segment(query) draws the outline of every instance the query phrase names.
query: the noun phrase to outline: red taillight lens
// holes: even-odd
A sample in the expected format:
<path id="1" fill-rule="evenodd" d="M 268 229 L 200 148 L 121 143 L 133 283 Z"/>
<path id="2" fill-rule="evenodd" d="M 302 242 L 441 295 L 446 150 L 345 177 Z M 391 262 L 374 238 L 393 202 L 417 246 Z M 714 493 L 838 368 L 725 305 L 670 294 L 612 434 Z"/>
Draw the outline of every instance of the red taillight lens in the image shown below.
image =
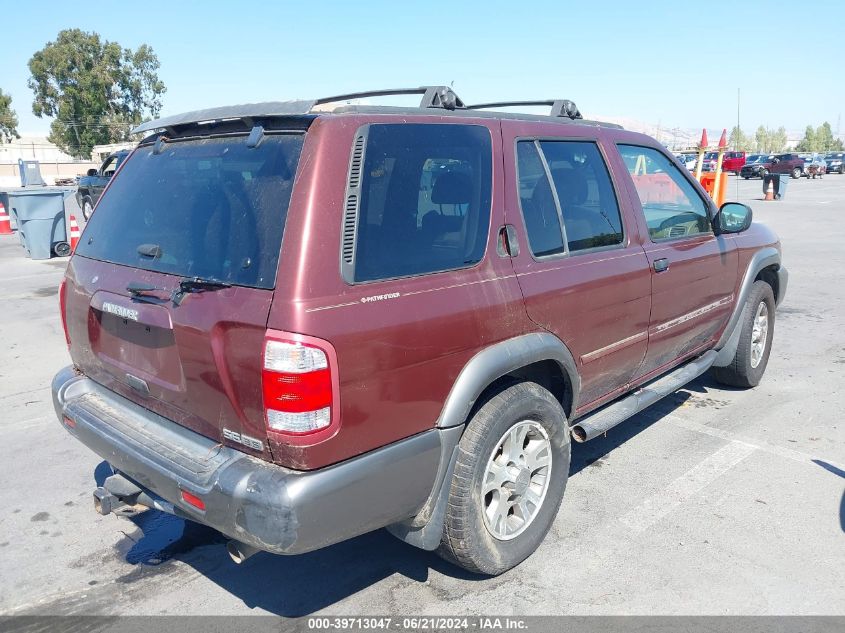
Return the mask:
<path id="1" fill-rule="evenodd" d="M 180 491 L 183 501 L 200 510 L 205 510 L 205 505 L 202 499 L 195 495 L 185 490 Z"/>
<path id="2" fill-rule="evenodd" d="M 71 344 L 71 343 L 67 326 L 66 307 L 66 298 L 67 288 L 66 279 L 63 279 L 60 285 L 59 293 L 60 311 L 63 329 L 66 339 L 66 343 L 69 349 Z"/>
<path id="3" fill-rule="evenodd" d="M 329 357 L 333 356 L 329 345 L 307 343 L 294 336 L 289 340 L 282 338 L 272 338 L 268 337 L 265 342 L 263 369 L 262 375 L 265 418 L 269 432 L 293 435 L 312 434 L 327 428 L 332 424 L 333 392 L 333 380 Z"/>

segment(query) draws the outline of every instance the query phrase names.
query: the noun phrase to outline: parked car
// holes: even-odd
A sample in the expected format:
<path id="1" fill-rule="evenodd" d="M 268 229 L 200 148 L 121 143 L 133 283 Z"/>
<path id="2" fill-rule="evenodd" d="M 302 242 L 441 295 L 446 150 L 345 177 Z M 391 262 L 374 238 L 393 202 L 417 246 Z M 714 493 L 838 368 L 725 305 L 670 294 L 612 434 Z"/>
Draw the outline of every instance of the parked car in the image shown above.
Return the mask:
<path id="1" fill-rule="evenodd" d="M 772 347 L 775 310 L 788 285 L 777 236 L 740 203 L 716 207 L 701 185 L 651 137 L 583 119 L 572 102 L 558 100 L 548 117 L 470 109 L 447 87 L 426 88 L 419 108 L 337 105 L 350 97 L 216 108 L 145 123 L 134 131 L 147 135 L 105 191 L 67 268 L 60 290 L 61 313 L 72 365 L 56 374 L 51 388 L 62 427 L 108 462 L 111 472 L 93 494 L 100 514 L 147 506 L 206 524 L 229 536 L 229 553 L 240 562 L 260 549 L 284 555 L 307 552 L 383 527 L 409 544 L 435 551 L 473 572 L 499 575 L 536 550 L 557 515 L 569 474 L 571 439 L 588 442 L 711 368 L 717 381 L 752 388 L 762 379 Z"/>
<path id="2" fill-rule="evenodd" d="M 718 152 L 706 152 L 703 157 L 702 162 L 702 171 L 708 172 L 711 171 L 715 171 L 718 157 Z"/>
<path id="3" fill-rule="evenodd" d="M 682 154 L 678 156 L 681 163 L 685 166 L 688 171 L 693 172 L 695 168 L 697 161 L 697 154 Z"/>
<path id="4" fill-rule="evenodd" d="M 746 152 L 726 151 L 723 156 L 722 169 L 725 172 L 739 174 L 743 165 L 746 163 Z M 703 166 L 703 171 L 715 171 L 718 163 L 718 152 L 709 152 L 705 154 Z"/>
<path id="5" fill-rule="evenodd" d="M 768 175 L 774 155 L 766 154 L 755 154 L 747 157 L 747 161 L 740 170 L 740 174 L 744 179 L 757 178 L 762 178 Z"/>
<path id="6" fill-rule="evenodd" d="M 819 154 L 811 154 L 813 155 L 804 158 L 804 175 L 809 179 L 822 178 L 826 171 L 826 163 L 823 155 Z"/>
<path id="7" fill-rule="evenodd" d="M 827 173 L 836 173 L 841 174 L 845 173 L 845 153 L 841 152 L 831 152 L 825 155 L 826 169 Z"/>
<path id="8" fill-rule="evenodd" d="M 769 168 L 769 172 L 775 174 L 790 174 L 792 178 L 797 179 L 804 175 L 805 161 L 803 157 L 796 153 L 783 153 L 775 155 Z"/>
<path id="9" fill-rule="evenodd" d="M 121 150 L 111 154 L 104 160 L 99 169 L 89 169 L 86 175 L 79 179 L 76 198 L 86 222 L 90 217 L 93 209 L 111 178 L 131 151 Z"/>

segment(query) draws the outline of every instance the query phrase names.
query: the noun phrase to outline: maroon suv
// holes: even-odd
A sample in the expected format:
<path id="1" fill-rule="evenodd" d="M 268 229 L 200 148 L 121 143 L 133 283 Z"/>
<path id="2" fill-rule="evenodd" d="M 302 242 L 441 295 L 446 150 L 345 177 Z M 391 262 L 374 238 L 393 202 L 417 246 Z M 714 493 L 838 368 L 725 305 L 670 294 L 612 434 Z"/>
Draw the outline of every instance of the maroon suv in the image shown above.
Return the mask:
<path id="1" fill-rule="evenodd" d="M 726 384 L 750 388 L 760 381 L 770 353 L 776 306 L 784 297 L 787 279 L 776 235 L 752 221 L 749 207 L 731 202 L 719 209 L 665 148 L 650 137 L 582 119 L 571 101 L 554 101 L 550 117 L 489 112 L 486 104 L 466 107 L 447 87 L 423 88 L 420 108 L 330 105 L 358 95 L 207 110 L 144 123 L 137 131 L 149 133 L 110 182 L 67 269 L 59 297 L 72 364 L 52 381 L 56 411 L 66 430 L 108 461 L 112 474 L 94 493 L 96 509 L 105 514 L 127 505 L 157 508 L 213 527 L 230 537 L 229 552 L 239 561 L 260 550 L 283 554 L 305 553 L 382 527 L 414 546 L 438 551 L 469 570 L 496 575 L 518 564 L 540 544 L 556 514 L 568 479 L 571 442 L 593 439 L 709 369 Z"/>
<path id="2" fill-rule="evenodd" d="M 805 163 L 804 157 L 796 153 L 785 153 L 775 155 L 769 168 L 769 172 L 773 174 L 789 174 L 793 179 L 797 179 L 804 175 Z"/>

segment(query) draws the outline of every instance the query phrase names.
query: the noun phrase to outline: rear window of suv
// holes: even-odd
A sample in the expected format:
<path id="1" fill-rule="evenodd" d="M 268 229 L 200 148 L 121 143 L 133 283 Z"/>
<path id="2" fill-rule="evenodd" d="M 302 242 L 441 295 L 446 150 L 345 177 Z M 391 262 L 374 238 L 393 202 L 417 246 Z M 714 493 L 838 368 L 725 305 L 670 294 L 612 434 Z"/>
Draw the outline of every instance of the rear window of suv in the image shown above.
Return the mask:
<path id="1" fill-rule="evenodd" d="M 266 135 L 258 147 L 248 148 L 245 136 L 197 139 L 168 142 L 160 154 L 155 154 L 151 144 L 140 146 L 126 163 L 99 202 L 76 252 L 81 256 L 156 272 L 221 281 L 235 285 L 269 289 L 274 287 L 282 235 L 304 135 L 292 134 Z"/>
<path id="2" fill-rule="evenodd" d="M 487 127 L 458 124 L 373 124 L 368 127 L 361 186 L 361 199 L 355 248 L 354 281 L 359 282 L 418 275 L 467 267 L 478 263 L 483 257 L 488 237 L 492 184 L 492 140 Z"/>

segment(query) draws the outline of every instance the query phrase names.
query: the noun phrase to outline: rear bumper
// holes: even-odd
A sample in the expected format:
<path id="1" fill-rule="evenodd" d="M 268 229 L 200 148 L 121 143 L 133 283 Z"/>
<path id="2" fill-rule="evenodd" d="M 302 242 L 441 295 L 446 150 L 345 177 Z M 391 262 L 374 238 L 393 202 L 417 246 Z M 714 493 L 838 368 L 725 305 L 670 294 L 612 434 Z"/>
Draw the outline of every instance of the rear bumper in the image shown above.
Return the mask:
<path id="1" fill-rule="evenodd" d="M 434 429 L 330 467 L 308 472 L 291 470 L 259 460 L 193 432 L 122 397 L 67 367 L 54 376 L 52 387 L 55 410 L 67 431 L 108 462 L 114 469 L 154 497 L 168 502 L 155 506 L 202 523 L 253 547 L 279 554 L 298 554 L 324 547 L 414 516 L 426 504 L 437 480 L 441 458 L 441 432 Z M 204 512 L 183 501 L 181 490 L 201 498 L 205 506 Z"/>

